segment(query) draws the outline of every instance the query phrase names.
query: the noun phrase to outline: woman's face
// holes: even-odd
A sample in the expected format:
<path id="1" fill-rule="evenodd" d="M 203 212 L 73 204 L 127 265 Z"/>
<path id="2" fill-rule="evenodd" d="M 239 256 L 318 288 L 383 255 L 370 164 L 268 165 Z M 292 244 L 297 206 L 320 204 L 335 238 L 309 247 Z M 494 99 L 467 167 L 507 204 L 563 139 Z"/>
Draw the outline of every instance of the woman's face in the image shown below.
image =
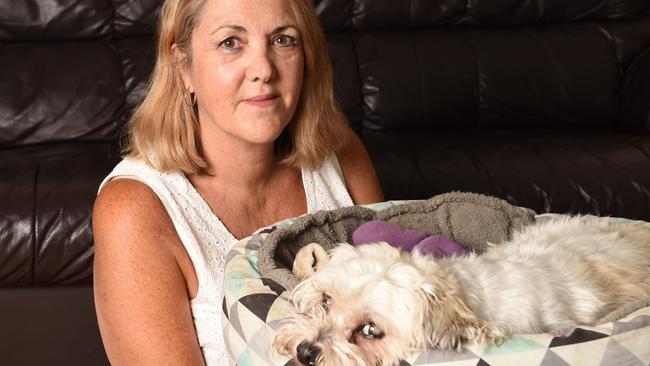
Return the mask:
<path id="1" fill-rule="evenodd" d="M 207 0 L 194 30 L 191 43 L 191 63 L 182 72 L 186 88 L 197 95 L 198 115 L 203 143 L 222 142 L 226 139 L 256 144 L 268 144 L 278 138 L 293 116 L 300 94 L 303 78 L 303 55 L 302 42 L 298 27 L 289 9 L 288 0 Z"/>

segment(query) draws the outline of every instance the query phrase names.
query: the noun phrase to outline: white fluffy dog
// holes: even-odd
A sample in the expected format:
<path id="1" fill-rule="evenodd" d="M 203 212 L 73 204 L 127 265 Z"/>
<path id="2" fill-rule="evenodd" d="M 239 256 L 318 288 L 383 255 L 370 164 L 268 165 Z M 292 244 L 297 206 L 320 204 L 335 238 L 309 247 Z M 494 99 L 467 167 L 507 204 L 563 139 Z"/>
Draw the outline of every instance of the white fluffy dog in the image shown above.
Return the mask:
<path id="1" fill-rule="evenodd" d="M 356 247 L 343 243 L 329 252 L 329 261 L 321 246 L 313 244 L 302 249 L 294 265 L 296 272 L 311 274 L 293 290 L 292 298 L 300 313 L 290 317 L 272 344 L 276 350 L 305 365 L 393 365 L 410 354 L 429 348 L 458 349 L 464 342 L 485 342 L 499 344 L 511 333 L 548 333 L 565 336 L 577 325 L 593 325 L 605 315 L 626 303 L 650 296 L 650 228 L 640 225 L 614 223 L 610 220 L 586 216 L 551 221 L 526 227 L 509 241 L 491 248 L 483 254 L 439 259 L 403 252 L 382 242 Z"/>

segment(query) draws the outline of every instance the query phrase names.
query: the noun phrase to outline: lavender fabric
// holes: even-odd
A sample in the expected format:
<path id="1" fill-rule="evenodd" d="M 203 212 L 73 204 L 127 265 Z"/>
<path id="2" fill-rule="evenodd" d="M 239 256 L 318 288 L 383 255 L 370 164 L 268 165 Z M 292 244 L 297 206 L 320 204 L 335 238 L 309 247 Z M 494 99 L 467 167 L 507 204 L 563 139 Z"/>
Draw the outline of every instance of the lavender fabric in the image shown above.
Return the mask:
<path id="1" fill-rule="evenodd" d="M 359 245 L 382 241 L 406 251 L 418 250 L 422 255 L 431 255 L 435 257 L 442 257 L 454 255 L 462 255 L 466 253 L 465 249 L 455 242 L 441 235 L 433 235 L 429 236 L 425 233 L 417 230 L 403 229 L 396 225 L 380 220 L 372 220 L 358 227 L 352 234 L 352 240 L 354 245 Z"/>
<path id="2" fill-rule="evenodd" d="M 385 221 L 379 220 L 372 220 L 360 226 L 352 233 L 352 240 L 354 245 L 358 245 L 382 241 L 386 242 L 391 245 L 409 251 L 428 236 L 426 233 L 416 230 L 403 229 L 396 225 L 391 224 Z"/>
<path id="3" fill-rule="evenodd" d="M 443 236 L 437 235 L 433 235 L 426 238 L 414 246 L 412 250 L 417 250 L 424 255 L 430 255 L 437 258 L 442 257 L 457 256 L 461 256 L 467 253 L 465 249 L 457 243 Z"/>

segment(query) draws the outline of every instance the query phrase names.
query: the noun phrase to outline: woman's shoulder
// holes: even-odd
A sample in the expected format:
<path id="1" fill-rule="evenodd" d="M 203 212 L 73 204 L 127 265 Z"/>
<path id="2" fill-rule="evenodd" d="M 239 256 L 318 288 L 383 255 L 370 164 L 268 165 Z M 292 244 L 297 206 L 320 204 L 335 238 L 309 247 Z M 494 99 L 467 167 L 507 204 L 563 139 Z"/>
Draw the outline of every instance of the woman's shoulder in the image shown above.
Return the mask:
<path id="1" fill-rule="evenodd" d="M 120 225 L 126 228 L 133 227 L 141 227 L 144 223 L 146 227 L 155 226 L 162 226 L 165 217 L 167 216 L 165 208 L 156 194 L 148 185 L 138 180 L 125 177 L 122 178 L 112 179 L 103 186 L 96 199 L 93 210 L 93 227 L 100 221 L 106 221 L 114 225 Z"/>
<path id="2" fill-rule="evenodd" d="M 113 204 L 126 207 L 133 206 L 137 207 L 143 204 L 153 204 L 159 200 L 157 196 L 151 187 L 134 176 L 122 176 L 115 177 L 107 181 L 102 187 L 97 196 L 96 203 Z"/>
<path id="3" fill-rule="evenodd" d="M 98 231 L 103 225 L 110 225 L 110 235 L 121 232 L 125 234 L 133 234 L 154 235 L 159 232 L 174 228 L 167 211 L 161 199 L 150 184 L 143 182 L 139 176 L 122 175 L 109 178 L 101 187 L 94 204 L 92 217 L 94 233 Z"/>
<path id="4" fill-rule="evenodd" d="M 162 258 L 171 255 L 181 267 L 185 277 L 196 282 L 195 275 L 190 275 L 191 262 L 175 229 L 174 225 L 163 204 L 153 190 L 144 183 L 133 179 L 122 178 L 109 181 L 100 192 L 93 207 L 92 222 L 96 253 L 129 253 L 128 255 L 136 257 L 151 257 Z M 194 294 L 197 286 L 192 286 Z"/>

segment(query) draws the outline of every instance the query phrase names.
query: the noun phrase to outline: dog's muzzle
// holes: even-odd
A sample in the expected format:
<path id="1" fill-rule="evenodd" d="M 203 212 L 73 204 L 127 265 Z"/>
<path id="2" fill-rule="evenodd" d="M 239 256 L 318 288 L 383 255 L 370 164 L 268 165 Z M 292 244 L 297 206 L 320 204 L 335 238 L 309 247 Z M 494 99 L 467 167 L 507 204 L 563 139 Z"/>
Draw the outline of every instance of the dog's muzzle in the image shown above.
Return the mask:
<path id="1" fill-rule="evenodd" d="M 316 365 L 315 361 L 321 350 L 320 348 L 313 345 L 306 341 L 302 341 L 296 348 L 297 354 L 297 358 L 299 362 L 306 366 L 314 366 Z"/>

